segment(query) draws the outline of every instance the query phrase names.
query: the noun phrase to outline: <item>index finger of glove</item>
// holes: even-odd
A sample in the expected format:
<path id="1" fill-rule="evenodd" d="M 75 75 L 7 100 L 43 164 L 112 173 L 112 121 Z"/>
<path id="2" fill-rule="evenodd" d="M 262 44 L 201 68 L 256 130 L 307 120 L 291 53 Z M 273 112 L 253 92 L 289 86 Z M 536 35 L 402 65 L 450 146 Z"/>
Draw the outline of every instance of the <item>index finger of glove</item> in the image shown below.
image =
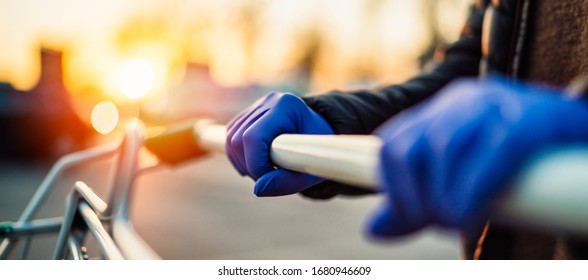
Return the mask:
<path id="1" fill-rule="evenodd" d="M 275 114 L 271 112 L 258 119 L 256 125 L 251 127 L 244 132 L 243 141 L 244 157 L 248 172 L 252 177 L 256 179 L 273 170 L 274 166 L 270 156 L 270 150 L 271 144 L 276 137 L 284 133 L 291 133 L 296 131 L 295 125 L 283 114 Z"/>
<path id="2" fill-rule="evenodd" d="M 269 109 L 265 108 L 263 111 L 259 111 L 264 108 L 260 107 L 256 108 L 256 112 L 252 113 L 244 120 L 240 126 L 234 126 L 228 134 L 226 143 L 225 143 L 227 152 L 231 161 L 241 174 L 249 174 L 253 178 L 254 178 L 248 171 L 247 164 L 245 159 L 243 137 L 245 132 L 251 127 L 257 125 L 256 123 Z M 263 145 L 263 143 L 251 143 L 248 145 Z"/>

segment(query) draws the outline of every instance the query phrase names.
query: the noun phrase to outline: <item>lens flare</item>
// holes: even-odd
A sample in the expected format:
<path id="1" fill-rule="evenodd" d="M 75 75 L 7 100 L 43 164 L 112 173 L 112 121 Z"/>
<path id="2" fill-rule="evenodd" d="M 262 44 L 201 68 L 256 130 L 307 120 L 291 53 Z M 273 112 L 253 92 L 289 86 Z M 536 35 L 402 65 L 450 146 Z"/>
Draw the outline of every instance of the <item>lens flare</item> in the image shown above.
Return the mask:
<path id="1" fill-rule="evenodd" d="M 116 128 L 119 120 L 119 115 L 118 110 L 114 103 L 108 101 L 104 101 L 95 105 L 91 113 L 91 122 L 94 129 L 101 134 L 105 135 L 109 133 Z"/>
<path id="2" fill-rule="evenodd" d="M 119 77 L 119 85 L 120 89 L 125 96 L 131 99 L 138 99 L 143 97 L 150 93 L 154 86 L 155 82 L 155 68 L 153 64 L 145 60 L 137 59 L 134 60 L 130 60 L 123 64 Z"/>

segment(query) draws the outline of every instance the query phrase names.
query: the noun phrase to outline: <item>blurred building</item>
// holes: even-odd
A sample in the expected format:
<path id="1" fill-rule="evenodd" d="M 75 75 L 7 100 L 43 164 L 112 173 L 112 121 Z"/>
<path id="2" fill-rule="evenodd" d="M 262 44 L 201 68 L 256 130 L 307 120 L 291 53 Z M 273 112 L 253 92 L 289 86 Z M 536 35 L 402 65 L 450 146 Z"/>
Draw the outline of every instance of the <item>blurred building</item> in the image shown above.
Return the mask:
<path id="1" fill-rule="evenodd" d="M 266 89 L 257 85 L 251 85 L 240 87 L 226 87 L 221 85 L 214 80 L 211 75 L 208 66 L 203 64 L 187 63 L 183 79 L 178 84 L 173 86 L 168 89 L 167 100 L 167 105 L 165 109 L 165 117 L 159 117 L 160 120 L 171 121 L 179 121 L 194 118 L 209 118 L 222 123 L 227 122 L 246 106 L 267 93 Z"/>
<path id="2" fill-rule="evenodd" d="M 62 53 L 58 51 L 42 48 L 40 52 L 41 67 L 40 76 L 37 84 L 29 91 L 16 90 L 10 83 L 0 83 L 0 159 L 10 158 L 52 160 L 64 154 L 84 147 L 86 140 L 91 136 L 92 130 L 80 120 L 72 106 L 69 93 L 64 84 L 63 76 Z"/>

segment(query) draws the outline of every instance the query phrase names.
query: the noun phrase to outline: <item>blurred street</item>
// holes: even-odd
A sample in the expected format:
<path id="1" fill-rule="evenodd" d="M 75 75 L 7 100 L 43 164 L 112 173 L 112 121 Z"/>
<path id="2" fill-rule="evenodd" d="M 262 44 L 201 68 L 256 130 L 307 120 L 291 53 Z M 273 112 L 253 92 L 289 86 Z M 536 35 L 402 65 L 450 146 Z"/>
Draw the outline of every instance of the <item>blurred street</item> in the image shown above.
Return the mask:
<path id="1" fill-rule="evenodd" d="M 355 199 L 339 198 L 328 201 L 312 201 L 297 195 L 287 197 L 267 198 L 257 198 L 252 193 L 253 183 L 249 178 L 240 178 L 223 156 L 217 155 L 172 168 L 164 167 L 138 177 L 132 208 L 133 222 L 137 230 L 162 258 L 167 259 L 427 259 L 459 259 L 459 239 L 456 235 L 434 230 L 426 230 L 413 236 L 390 242 L 380 243 L 369 240 L 363 232 L 365 220 L 379 203 L 378 196 Z M 49 167 L 41 164 L 2 162 L 0 166 L 0 221 L 16 220 L 45 174 Z M 113 160 L 103 160 L 67 172 L 59 182 L 37 217 L 50 217 L 62 215 L 64 198 L 75 180 L 83 179 L 101 195 L 105 195 Z M 29 259 L 50 259 L 54 236 L 36 239 L 32 244 Z M 20 249 L 16 251 L 12 258 L 19 258 Z"/>
<path id="2" fill-rule="evenodd" d="M 199 1 L 192 0 L 166 1 L 31 1 L 0 1 L 5 16 L 0 19 L 0 36 L 9 43 L 0 48 L 0 221 L 16 221 L 57 156 L 95 145 L 96 138 L 116 139 L 126 121 L 137 117 L 149 128 L 196 118 L 206 118 L 225 123 L 260 97 L 272 91 L 291 92 L 297 95 L 320 94 L 334 90 L 351 91 L 369 89 L 402 82 L 434 64 L 446 44 L 458 38 L 465 21 L 470 0 L 368 1 L 285 0 Z M 253 181 L 240 177 L 223 156 L 218 155 L 174 167 L 163 167 L 139 176 L 136 181 L 131 213 L 135 228 L 163 259 L 459 259 L 460 241 L 457 234 L 428 229 L 409 237 L 385 242 L 371 241 L 365 233 L 366 222 L 380 203 L 378 196 L 313 201 L 298 195 L 260 199 L 253 195 Z M 109 193 L 114 160 L 108 159 L 73 168 L 63 174 L 36 218 L 63 216 L 65 198 L 77 180 L 83 180 L 103 198 Z M 47 259 L 51 257 L 56 236 L 45 236 L 33 241 L 28 259 Z M 19 259 L 26 243 L 21 241 L 11 258 Z M 96 248 L 90 243 L 89 256 L 96 256 Z"/>

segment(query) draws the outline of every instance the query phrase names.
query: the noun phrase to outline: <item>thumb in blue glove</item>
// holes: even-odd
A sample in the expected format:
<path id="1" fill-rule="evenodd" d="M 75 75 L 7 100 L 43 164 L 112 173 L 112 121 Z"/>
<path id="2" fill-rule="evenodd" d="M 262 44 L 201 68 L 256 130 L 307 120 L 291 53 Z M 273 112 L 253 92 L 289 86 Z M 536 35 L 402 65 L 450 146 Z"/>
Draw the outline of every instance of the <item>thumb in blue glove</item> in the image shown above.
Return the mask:
<path id="1" fill-rule="evenodd" d="M 488 218 L 492 199 L 509 186 L 509 182 L 532 154 L 550 146 L 588 142 L 588 108 L 585 103 L 566 99 L 561 93 L 542 88 L 519 84 L 507 80 L 494 78 L 480 81 L 457 81 L 446 87 L 434 98 L 397 116 L 381 126 L 375 133 L 383 140 L 383 147 L 380 153 L 379 183 L 385 194 L 385 202 L 372 218 L 369 227 L 370 233 L 377 237 L 386 237 L 407 234 L 431 224 L 460 229 L 467 235 L 475 233 Z"/>
<path id="2" fill-rule="evenodd" d="M 334 134 L 333 130 L 323 118 L 307 106 L 302 99 L 292 94 L 272 92 L 246 109 L 229 122 L 227 128 L 226 153 L 231 163 L 242 176 L 247 175 L 255 180 L 254 193 L 258 196 L 276 196 L 296 193 L 322 181 L 319 177 L 282 169 L 276 169 L 270 158 L 269 149 L 273 140 L 281 134 Z"/>

